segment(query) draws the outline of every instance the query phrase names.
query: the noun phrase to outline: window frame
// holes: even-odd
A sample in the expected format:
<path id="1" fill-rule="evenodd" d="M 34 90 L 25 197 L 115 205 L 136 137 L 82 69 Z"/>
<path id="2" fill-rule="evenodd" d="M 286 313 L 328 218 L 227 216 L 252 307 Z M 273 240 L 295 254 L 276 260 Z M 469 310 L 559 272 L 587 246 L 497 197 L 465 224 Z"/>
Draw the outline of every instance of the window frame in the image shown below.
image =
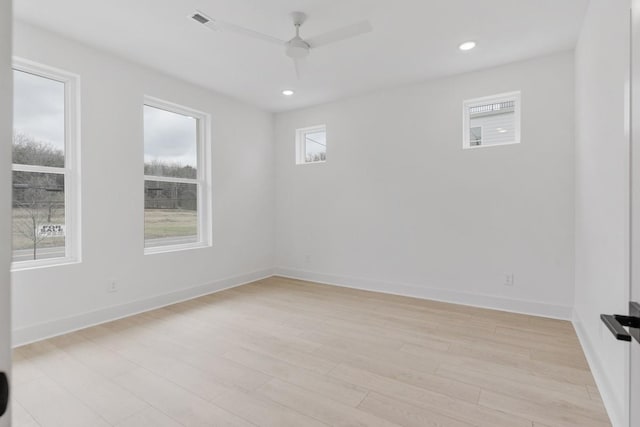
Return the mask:
<path id="1" fill-rule="evenodd" d="M 328 154 L 328 142 L 326 142 L 325 149 L 325 160 L 306 162 L 306 134 L 312 133 L 323 132 L 325 133 L 325 139 L 327 134 L 327 128 L 326 124 L 322 124 L 303 128 L 296 129 L 296 165 L 301 165 L 322 164 L 327 162 Z"/>
<path id="2" fill-rule="evenodd" d="M 212 200 L 211 149 L 211 115 L 207 113 L 145 94 L 142 107 L 142 122 L 143 136 L 145 131 L 144 114 L 144 107 L 146 106 L 193 118 L 197 121 L 196 153 L 197 157 L 197 174 L 196 179 L 158 176 L 144 174 L 144 166 L 142 183 L 143 191 L 142 209 L 143 225 L 145 212 L 144 185 L 146 181 L 168 182 L 190 184 L 195 184 L 197 188 L 197 242 L 189 243 L 147 247 L 143 229 L 143 240 L 144 254 L 148 255 L 194 249 L 212 247 Z M 143 160 L 145 148 L 143 139 Z"/>
<path id="3" fill-rule="evenodd" d="M 477 149 L 517 144 L 521 144 L 521 106 L 522 100 L 521 90 L 504 93 L 471 99 L 463 101 L 463 137 L 462 148 L 466 150 L 471 149 Z M 512 141 L 487 145 L 471 145 L 470 130 L 472 126 L 470 126 L 470 117 L 469 108 L 482 104 L 506 102 L 504 101 L 514 101 L 514 140 Z"/>
<path id="4" fill-rule="evenodd" d="M 64 101 L 65 163 L 64 168 L 45 166 L 12 164 L 12 172 L 28 172 L 37 173 L 60 174 L 64 175 L 65 209 L 65 257 L 12 262 L 10 271 L 19 271 L 37 268 L 52 267 L 78 263 L 82 262 L 81 233 L 81 215 L 80 158 L 81 122 L 80 111 L 80 75 L 19 57 L 13 57 L 12 69 L 59 82 L 64 84 L 65 103 Z"/>

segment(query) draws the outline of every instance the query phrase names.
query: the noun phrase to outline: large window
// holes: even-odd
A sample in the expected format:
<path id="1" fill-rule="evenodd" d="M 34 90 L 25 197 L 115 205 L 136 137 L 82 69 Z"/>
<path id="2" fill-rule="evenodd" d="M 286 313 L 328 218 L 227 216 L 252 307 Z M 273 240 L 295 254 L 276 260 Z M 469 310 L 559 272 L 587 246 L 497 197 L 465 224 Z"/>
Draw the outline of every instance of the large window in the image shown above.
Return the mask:
<path id="1" fill-rule="evenodd" d="M 509 93 L 464 101 L 463 108 L 464 131 L 463 138 L 463 148 L 476 148 L 520 143 L 520 92 Z"/>
<path id="2" fill-rule="evenodd" d="M 206 246 L 210 244 L 210 224 L 208 162 L 209 119 L 208 115 L 180 106 L 151 98 L 147 98 L 144 107 L 144 224 L 145 252 L 149 253 L 188 248 Z"/>
<path id="3" fill-rule="evenodd" d="M 13 268 L 18 269 L 79 261 L 79 214 L 77 200 L 78 195 L 77 156 L 78 119 L 76 110 L 78 78 L 70 74 L 24 61 L 16 61 L 14 65 L 13 152 L 13 196 L 12 200 L 13 214 Z"/>
<path id="4" fill-rule="evenodd" d="M 323 125 L 299 129 L 296 131 L 296 150 L 297 164 L 322 163 L 326 161 L 327 147 L 326 126 Z"/>

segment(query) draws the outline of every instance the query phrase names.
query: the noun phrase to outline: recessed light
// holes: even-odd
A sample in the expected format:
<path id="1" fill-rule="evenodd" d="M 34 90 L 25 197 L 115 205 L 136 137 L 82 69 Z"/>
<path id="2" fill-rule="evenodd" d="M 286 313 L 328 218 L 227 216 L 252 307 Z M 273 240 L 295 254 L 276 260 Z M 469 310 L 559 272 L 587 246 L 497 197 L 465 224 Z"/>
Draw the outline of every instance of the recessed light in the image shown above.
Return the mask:
<path id="1" fill-rule="evenodd" d="M 296 93 L 292 90 L 288 89 L 285 90 L 283 90 L 282 93 L 284 96 L 292 96 Z"/>
<path id="2" fill-rule="evenodd" d="M 468 51 L 474 49 L 476 46 L 476 42 L 472 41 L 468 41 L 459 45 L 459 49 L 462 51 Z"/>
<path id="3" fill-rule="evenodd" d="M 500 128 L 495 129 L 500 133 L 506 133 L 507 131 L 506 129 Z"/>

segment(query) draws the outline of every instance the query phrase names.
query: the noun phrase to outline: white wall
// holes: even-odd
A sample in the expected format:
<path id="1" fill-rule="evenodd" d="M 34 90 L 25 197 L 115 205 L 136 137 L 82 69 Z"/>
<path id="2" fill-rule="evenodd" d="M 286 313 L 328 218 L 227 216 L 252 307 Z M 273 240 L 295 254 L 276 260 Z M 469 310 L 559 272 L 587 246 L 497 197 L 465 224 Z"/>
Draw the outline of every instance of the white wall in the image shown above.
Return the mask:
<path id="1" fill-rule="evenodd" d="M 277 272 L 286 275 L 391 292 L 567 318 L 573 305 L 573 54 L 568 52 L 538 59 L 381 92 L 308 109 L 280 114 L 276 116 Z M 464 100 L 518 90 L 522 90 L 522 144 L 462 151 L 462 104 Z M 295 128 L 327 124 L 328 146 L 327 163 L 295 166 Z M 505 273 L 515 273 L 515 287 L 505 287 Z"/>
<path id="2" fill-rule="evenodd" d="M 12 99 L 11 52 L 12 17 L 10 0 L 0 0 L 0 371 L 9 371 L 11 355 L 10 348 L 11 315 L 10 296 L 10 279 L 9 270 L 11 255 L 11 160 Z M 0 427 L 8 427 L 11 414 L 7 413 L 0 421 Z"/>
<path id="3" fill-rule="evenodd" d="M 576 175 L 575 274 L 576 284 L 575 307 L 575 323 L 611 418 L 616 427 L 627 425 L 626 367 L 628 346 L 615 340 L 598 318 L 601 313 L 626 313 L 629 293 L 629 141 L 625 119 L 628 115 L 629 47 L 629 1 L 592 0 L 585 21 L 576 51 L 575 75 L 576 87 Z"/>
<path id="4" fill-rule="evenodd" d="M 15 272 L 13 276 L 14 342 L 16 344 L 92 323 L 240 283 L 271 274 L 274 240 L 273 118 L 271 114 L 96 50 L 25 24 L 16 23 L 14 55 L 79 74 L 81 79 L 82 146 L 82 234 L 83 260 L 80 264 Z M 213 116 L 213 248 L 143 256 L 143 187 L 142 180 L 143 146 L 142 107 L 143 95 L 149 95 L 209 113 Z M 111 277 L 118 281 L 119 292 L 106 293 L 106 283 Z"/>

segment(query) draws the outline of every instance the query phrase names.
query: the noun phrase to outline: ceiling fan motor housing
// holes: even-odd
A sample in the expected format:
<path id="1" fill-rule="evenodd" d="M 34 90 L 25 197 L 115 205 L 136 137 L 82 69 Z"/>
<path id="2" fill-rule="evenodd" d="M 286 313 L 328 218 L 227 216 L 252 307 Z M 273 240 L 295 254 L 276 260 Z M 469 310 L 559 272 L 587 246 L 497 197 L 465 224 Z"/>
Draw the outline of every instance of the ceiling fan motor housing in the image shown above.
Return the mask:
<path id="1" fill-rule="evenodd" d="M 295 37 L 287 43 L 286 54 L 291 58 L 296 59 L 303 58 L 309 55 L 310 45 L 303 40 L 299 37 Z"/>

